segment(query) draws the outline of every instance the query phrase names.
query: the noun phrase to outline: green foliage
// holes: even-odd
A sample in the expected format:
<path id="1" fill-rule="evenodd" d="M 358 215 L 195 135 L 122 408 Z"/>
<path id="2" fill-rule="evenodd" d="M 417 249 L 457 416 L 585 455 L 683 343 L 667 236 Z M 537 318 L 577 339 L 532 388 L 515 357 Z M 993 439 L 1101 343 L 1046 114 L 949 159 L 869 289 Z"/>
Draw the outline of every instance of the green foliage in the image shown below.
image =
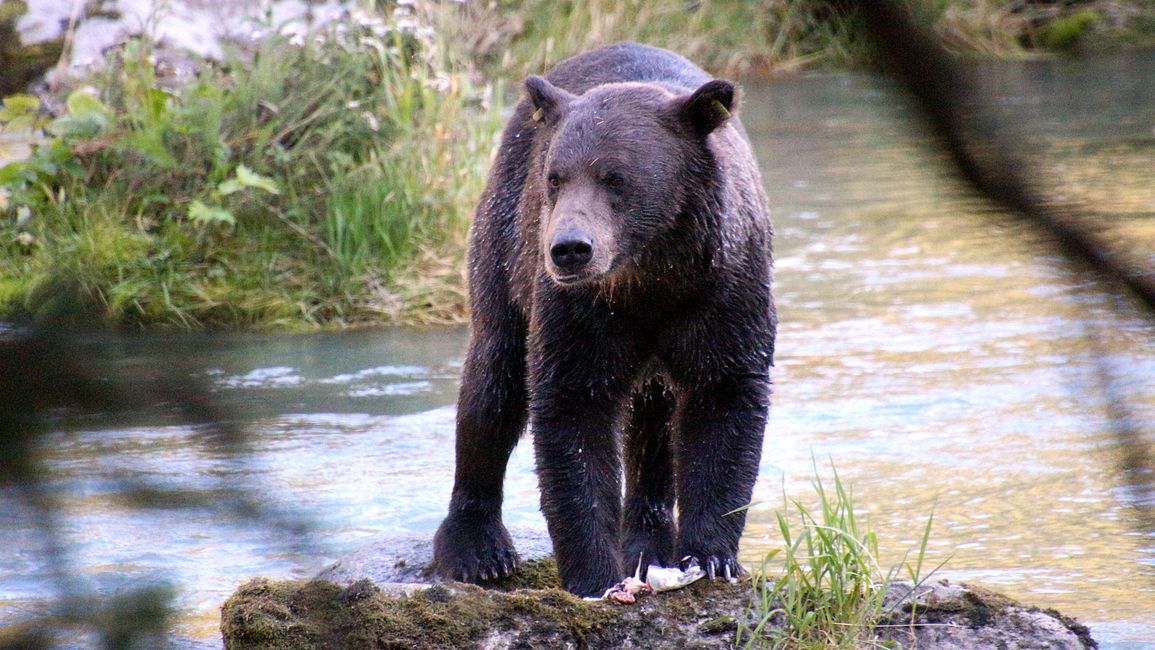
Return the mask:
<path id="1" fill-rule="evenodd" d="M 490 3 L 369 3 L 409 13 L 404 23 L 359 12 L 349 24 L 330 25 L 300 41 L 277 35 L 219 65 L 204 64 L 198 78 L 175 87 L 156 77 L 149 41 L 131 41 L 109 57 L 106 68 L 67 98 L 63 114 L 51 120 L 34 96 L 11 95 L 0 108 L 0 130 L 34 134 L 33 155 L 0 168 L 0 318 L 50 313 L 55 278 L 66 271 L 78 295 L 107 322 L 124 325 L 261 326 L 338 324 L 385 318 L 459 320 L 464 313 L 462 260 L 469 213 L 481 190 L 502 111 L 496 86 L 475 87 L 472 61 L 481 61 L 495 81 L 539 72 L 565 56 L 596 45 L 627 39 L 669 47 L 723 76 L 784 66 L 857 64 L 869 55 L 857 14 L 842 0 L 768 0 L 758 3 L 671 0 L 575 1 L 501 0 Z M 1078 12 L 1000 1 L 912 3 L 947 46 L 955 51 L 1015 54 L 1035 41 L 1061 48 L 1120 20 L 1108 2 Z M 25 11 L 23 3 L 5 3 L 0 28 Z M 1149 32 L 1151 27 L 1137 17 L 1124 24 Z"/>
<path id="2" fill-rule="evenodd" d="M 1065 16 L 1061 16 L 1049 22 L 1039 30 L 1038 41 L 1043 48 L 1054 50 L 1069 50 L 1076 46 L 1086 32 L 1092 27 L 1103 20 L 1102 15 L 1094 9 L 1085 8 Z"/>
<path id="3" fill-rule="evenodd" d="M 261 190 L 269 194 L 279 195 L 280 191 L 276 182 L 271 178 L 255 173 L 243 164 L 239 164 L 234 172 L 234 176 L 219 183 L 211 195 L 216 202 L 221 201 L 224 197 L 249 188 Z M 190 222 L 199 226 L 208 227 L 217 224 L 232 226 L 236 225 L 236 217 L 230 210 L 220 207 L 207 205 L 199 200 L 193 200 L 189 205 L 187 216 Z"/>
<path id="4" fill-rule="evenodd" d="M 640 41 L 678 51 L 714 74 L 726 76 L 817 67 L 845 68 L 867 65 L 873 55 L 856 3 L 839 0 L 763 0 L 756 2 L 661 0 L 500 0 L 488 3 L 467 3 L 468 20 L 460 39 L 493 74 L 518 77 L 538 73 L 567 56 L 589 48 L 623 40 Z M 1055 49 L 1086 40 L 1086 33 L 1109 34 L 1108 40 L 1151 44 L 1151 11 L 1104 0 L 1074 3 L 950 0 L 904 1 L 948 50 L 966 56 L 1018 57 L 1038 46 Z"/>
<path id="5" fill-rule="evenodd" d="M 856 8 L 837 0 L 775 0 L 768 3 L 769 25 L 769 59 L 779 64 L 794 67 L 821 65 L 843 67 L 862 62 L 867 56 L 866 38 Z"/>
<path id="6" fill-rule="evenodd" d="M 771 552 L 753 581 L 758 601 L 751 618 L 755 625 L 739 624 L 737 642 L 747 648 L 856 648 L 869 645 L 871 628 L 883 615 L 883 599 L 890 585 L 903 569 L 916 587 L 937 570 L 921 575 L 933 517 L 929 518 L 914 559 L 884 572 L 880 566 L 877 535 L 856 516 L 851 492 L 832 465 L 833 487 L 832 493 L 818 474 L 817 466 L 812 484 L 818 498 L 817 507 L 809 508 L 797 500 L 787 500 L 787 509 L 794 509 L 794 517 L 779 510 L 776 516 L 784 548 Z M 765 565 L 776 562 L 781 564 L 782 576 L 768 579 Z"/>
<path id="7" fill-rule="evenodd" d="M 6 97 L 0 105 L 0 123 L 4 124 L 6 130 L 19 131 L 23 130 L 30 131 L 38 129 L 43 125 L 44 121 L 39 115 L 40 101 L 37 97 L 24 94 L 18 94 Z"/>
<path id="8" fill-rule="evenodd" d="M 486 105 L 491 94 L 473 86 L 469 69 L 424 27 L 401 27 L 375 16 L 360 15 L 358 22 L 329 26 L 299 43 L 277 35 L 223 66 L 205 65 L 198 79 L 173 90 L 155 75 L 148 41 L 131 41 L 111 57 L 108 67 L 67 98 L 65 114 L 49 122 L 40 117 L 38 101 L 26 96 L 9 97 L 0 111 L 2 128 L 44 129 L 32 155 L 0 169 L 0 316 L 43 314 L 53 277 L 67 272 L 100 317 L 115 324 L 167 324 L 181 327 L 348 323 L 378 316 L 373 289 L 381 290 L 429 250 L 456 250 L 463 237 L 501 115 Z"/>
<path id="9" fill-rule="evenodd" d="M 539 74 L 562 58 L 593 47 L 624 40 L 631 40 L 671 49 L 720 74 L 734 75 L 765 64 L 770 16 L 761 2 L 734 2 L 727 0 L 703 0 L 692 2 L 681 0 L 503 0 L 480 12 L 467 26 L 467 40 L 480 45 L 480 55 L 506 75 Z M 507 36 L 509 41 L 491 38 L 495 33 Z"/>

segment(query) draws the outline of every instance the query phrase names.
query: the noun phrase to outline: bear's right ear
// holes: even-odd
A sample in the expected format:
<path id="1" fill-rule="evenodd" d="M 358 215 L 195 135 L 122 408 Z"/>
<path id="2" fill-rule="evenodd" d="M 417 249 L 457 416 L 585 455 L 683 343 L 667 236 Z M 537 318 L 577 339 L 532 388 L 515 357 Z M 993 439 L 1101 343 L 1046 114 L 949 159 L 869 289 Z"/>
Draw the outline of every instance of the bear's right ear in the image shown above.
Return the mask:
<path id="1" fill-rule="evenodd" d="M 715 79 L 705 83 L 689 96 L 675 100 L 675 112 L 680 121 L 698 135 L 705 136 L 722 126 L 738 108 L 738 93 L 734 84 L 728 81 Z"/>
<path id="2" fill-rule="evenodd" d="M 575 99 L 575 95 L 555 86 L 545 79 L 538 76 L 529 76 L 525 81 L 526 90 L 534 109 L 532 116 L 533 121 L 555 124 L 564 111 L 565 106 Z"/>

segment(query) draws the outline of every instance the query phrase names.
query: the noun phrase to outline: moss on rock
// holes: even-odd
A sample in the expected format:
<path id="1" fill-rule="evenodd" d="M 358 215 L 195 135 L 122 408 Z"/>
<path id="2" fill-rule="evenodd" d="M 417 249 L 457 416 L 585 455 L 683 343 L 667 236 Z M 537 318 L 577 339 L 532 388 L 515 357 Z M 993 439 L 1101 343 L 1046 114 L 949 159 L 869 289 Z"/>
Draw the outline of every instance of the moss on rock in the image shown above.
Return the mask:
<path id="1" fill-rule="evenodd" d="M 758 617 L 749 579 L 735 583 L 700 581 L 680 590 L 643 596 L 632 606 L 582 600 L 556 587 L 556 564 L 550 558 L 525 561 L 520 574 L 488 589 L 456 583 L 439 583 L 399 596 L 365 578 L 343 586 L 321 580 L 253 580 L 241 586 L 222 608 L 222 633 L 227 650 L 281 650 L 291 648 L 404 648 L 408 649 L 469 648 L 734 648 L 738 629 L 745 629 L 741 641 L 747 644 Z M 1087 628 L 1056 612 L 1033 609 L 984 588 L 941 582 L 913 587 L 908 583 L 891 584 L 887 596 L 890 614 L 862 633 L 864 642 L 895 648 L 931 647 L 952 650 L 1005 647 L 1044 647 L 1069 650 L 1084 650 L 1097 647 Z M 758 639 L 770 645 L 782 637 L 775 630 L 782 622 L 772 618 Z"/>
<path id="2" fill-rule="evenodd" d="M 582 600 L 558 588 L 519 588 L 513 591 L 486 590 L 472 585 L 436 585 L 409 595 L 390 596 L 366 579 L 343 588 L 333 583 L 318 581 L 255 579 L 241 586 L 222 608 L 222 632 L 226 648 L 277 650 L 291 648 L 410 648 L 414 649 L 504 647 L 650 647 L 664 639 L 683 639 L 685 647 L 712 648 L 730 647 L 736 626 L 731 613 L 744 610 L 749 604 L 750 584 L 700 583 L 679 591 L 642 599 L 631 607 Z M 550 576 L 553 562 L 541 562 L 540 576 Z"/>
<path id="3" fill-rule="evenodd" d="M 525 560 L 519 563 L 517 571 L 510 575 L 495 582 L 493 586 L 502 590 L 531 589 L 544 589 L 557 588 L 561 585 L 556 562 L 552 557 L 545 557 Z"/>
<path id="4" fill-rule="evenodd" d="M 15 24 L 27 11 L 27 4 L 22 0 L 10 0 L 0 3 L 0 97 L 24 91 L 28 86 L 59 60 L 63 49 L 63 38 L 27 45 L 23 44 Z"/>

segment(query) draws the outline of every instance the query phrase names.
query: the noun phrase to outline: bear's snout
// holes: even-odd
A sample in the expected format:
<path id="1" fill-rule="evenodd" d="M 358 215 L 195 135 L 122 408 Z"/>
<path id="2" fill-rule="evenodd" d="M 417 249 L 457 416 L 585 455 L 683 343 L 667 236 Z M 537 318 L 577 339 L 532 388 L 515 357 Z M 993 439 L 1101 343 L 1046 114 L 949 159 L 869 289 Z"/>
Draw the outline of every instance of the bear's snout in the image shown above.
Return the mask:
<path id="1" fill-rule="evenodd" d="M 554 238 L 550 247 L 550 257 L 560 276 L 572 276 L 581 274 L 593 257 L 594 247 L 592 237 L 583 231 L 575 229 L 571 229 L 558 233 Z"/>
<path id="2" fill-rule="evenodd" d="M 556 283 L 567 285 L 599 280 L 611 271 L 617 249 L 616 242 L 619 236 L 613 223 L 618 219 L 603 191 L 587 178 L 578 177 L 562 188 L 552 209 L 543 214 L 543 226 L 541 236 L 541 255 L 547 272 Z"/>

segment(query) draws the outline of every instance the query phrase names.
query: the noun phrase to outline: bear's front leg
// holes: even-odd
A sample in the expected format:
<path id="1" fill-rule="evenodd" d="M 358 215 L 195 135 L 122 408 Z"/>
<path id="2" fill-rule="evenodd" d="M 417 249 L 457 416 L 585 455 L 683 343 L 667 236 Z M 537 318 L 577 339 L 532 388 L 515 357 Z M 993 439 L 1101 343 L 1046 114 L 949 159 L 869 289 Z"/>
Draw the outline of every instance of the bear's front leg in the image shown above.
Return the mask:
<path id="1" fill-rule="evenodd" d="M 735 511 L 749 504 L 758 471 L 768 409 L 769 380 L 766 375 L 756 373 L 742 378 L 696 386 L 684 396 L 677 435 L 678 555 L 697 557 L 709 576 L 736 577 L 742 570 L 737 561 L 738 546 L 746 518 L 745 510 Z"/>
<path id="2" fill-rule="evenodd" d="M 455 478 L 448 514 L 435 535 L 433 567 L 441 578 L 471 582 L 487 581 L 509 575 L 516 568 L 518 559 L 511 538 L 501 520 L 503 485 L 507 461 L 524 427 L 526 411 L 524 330 L 513 326 L 511 317 L 501 328 L 490 322 L 476 323 L 466 358 L 458 404 Z"/>
<path id="3" fill-rule="evenodd" d="M 615 425 L 629 386 L 629 374 L 622 369 L 633 368 L 631 355 L 616 348 L 611 336 L 596 337 L 573 330 L 586 323 L 578 316 L 551 331 L 531 336 L 529 361 L 530 417 L 541 495 L 541 506 L 553 544 L 561 580 L 566 590 L 581 596 L 599 596 L 624 577 L 620 552 L 621 484 L 621 460 Z M 574 341 L 584 341 L 583 345 L 574 345 Z"/>
<path id="4" fill-rule="evenodd" d="M 672 566 L 674 562 L 675 526 L 674 508 L 676 495 L 674 482 L 672 420 L 674 397 L 660 380 L 652 379 L 632 395 L 632 403 L 623 432 L 626 489 L 623 518 L 622 545 L 625 568 L 630 569 L 639 566 L 644 579 L 648 565 Z"/>
<path id="5" fill-rule="evenodd" d="M 624 577 L 619 545 L 621 502 L 620 464 L 611 419 L 602 414 L 579 416 L 565 408 L 566 413 L 534 418 L 532 425 L 541 493 L 541 506 L 553 544 L 563 588 L 579 596 L 599 596 Z M 541 404 L 541 410 L 556 410 L 558 404 Z"/>

